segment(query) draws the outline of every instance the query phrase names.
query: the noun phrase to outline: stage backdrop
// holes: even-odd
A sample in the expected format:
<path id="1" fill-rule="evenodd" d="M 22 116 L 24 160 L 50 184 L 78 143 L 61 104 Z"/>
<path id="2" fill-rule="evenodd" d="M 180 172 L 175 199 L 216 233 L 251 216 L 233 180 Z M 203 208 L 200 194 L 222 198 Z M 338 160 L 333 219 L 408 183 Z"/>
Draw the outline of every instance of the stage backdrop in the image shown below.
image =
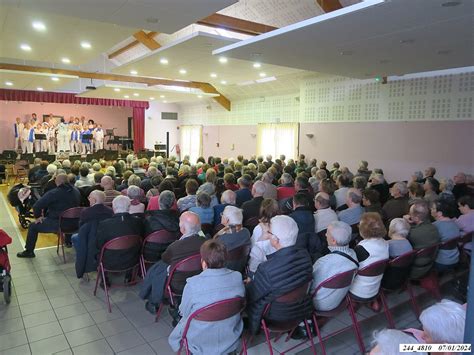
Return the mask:
<path id="1" fill-rule="evenodd" d="M 116 127 L 115 134 L 123 136 L 127 136 L 127 123 L 128 117 L 132 117 L 133 112 L 131 107 L 121 107 L 90 105 L 62 104 L 52 103 L 23 102 L 9 101 L 0 101 L 0 130 L 2 139 L 0 139 L 0 151 L 7 149 L 12 149 L 14 144 L 13 127 L 16 117 L 20 117 L 22 120 L 31 118 L 31 113 L 36 113 L 39 118 L 42 118 L 43 114 L 51 114 L 59 116 L 64 116 L 67 121 L 70 116 L 79 117 L 84 116 L 88 119 L 92 119 L 98 123 L 102 124 L 103 128 L 112 128 Z"/>

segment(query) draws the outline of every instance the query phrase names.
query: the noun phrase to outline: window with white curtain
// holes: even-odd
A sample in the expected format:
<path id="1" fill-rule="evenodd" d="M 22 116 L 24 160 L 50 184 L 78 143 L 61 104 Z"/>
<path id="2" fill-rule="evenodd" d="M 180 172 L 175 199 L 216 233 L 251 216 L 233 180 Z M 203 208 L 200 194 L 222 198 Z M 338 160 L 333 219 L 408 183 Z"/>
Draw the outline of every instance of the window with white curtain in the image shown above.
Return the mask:
<path id="1" fill-rule="evenodd" d="M 190 158 L 190 162 L 195 163 L 198 157 L 202 155 L 202 126 L 198 125 L 186 125 L 180 126 L 181 138 L 180 136 L 181 158 L 183 158 L 187 154 Z"/>
<path id="2" fill-rule="evenodd" d="M 298 152 L 298 141 L 299 123 L 270 123 L 268 124 L 258 124 L 257 135 L 257 154 L 264 156 L 271 154 L 273 158 L 278 157 L 283 153 L 288 159 L 293 158 L 297 158 Z"/>

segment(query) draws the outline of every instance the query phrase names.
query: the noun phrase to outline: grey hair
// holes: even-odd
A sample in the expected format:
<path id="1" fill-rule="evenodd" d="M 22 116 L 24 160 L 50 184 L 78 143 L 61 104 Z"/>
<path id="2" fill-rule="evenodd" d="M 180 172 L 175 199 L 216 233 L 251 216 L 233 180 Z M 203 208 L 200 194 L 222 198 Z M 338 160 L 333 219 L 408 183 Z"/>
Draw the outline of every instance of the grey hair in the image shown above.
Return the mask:
<path id="1" fill-rule="evenodd" d="M 164 190 L 166 191 L 161 192 L 159 196 L 159 202 L 160 210 L 164 210 L 171 209 L 175 201 L 175 196 L 173 192 L 168 190 Z"/>
<path id="2" fill-rule="evenodd" d="M 55 174 L 58 169 L 56 165 L 52 164 L 50 164 L 48 165 L 46 171 L 47 169 L 48 174 Z"/>
<path id="3" fill-rule="evenodd" d="M 206 208 L 210 207 L 211 200 L 211 196 L 207 193 L 202 191 L 197 194 L 196 203 L 197 206 Z"/>
<path id="4" fill-rule="evenodd" d="M 135 185 L 135 186 L 139 186 L 141 182 L 141 178 L 137 175 L 133 174 L 129 177 L 128 181 L 128 185 L 129 187 Z"/>
<path id="5" fill-rule="evenodd" d="M 423 178 L 423 173 L 420 171 L 415 171 L 413 175 L 418 179 L 416 180 L 422 180 Z"/>
<path id="6" fill-rule="evenodd" d="M 357 204 L 361 202 L 362 200 L 362 196 L 359 190 L 352 188 L 348 190 L 347 195 L 347 196 L 352 202 Z"/>
<path id="7" fill-rule="evenodd" d="M 139 161 L 137 160 L 133 160 L 131 164 L 132 168 L 138 168 L 139 166 Z"/>
<path id="8" fill-rule="evenodd" d="M 407 334 L 402 331 L 394 329 L 383 329 L 373 333 L 372 348 L 378 345 L 380 351 L 376 354 L 391 355 L 400 355 L 399 348 L 399 344 L 411 344 L 416 343 L 416 340 L 411 336 Z M 416 354 L 427 354 L 423 352 L 417 352 Z M 407 354 L 414 354 L 416 353 L 410 352 Z"/>
<path id="9" fill-rule="evenodd" d="M 328 226 L 328 228 L 331 227 L 331 233 L 338 246 L 344 246 L 348 245 L 351 240 L 352 236 L 352 230 L 350 226 L 346 223 L 341 221 L 332 221 Z"/>
<path id="10" fill-rule="evenodd" d="M 242 210 L 234 206 L 226 206 L 223 212 L 223 216 L 229 220 L 229 224 L 234 225 L 238 225 L 242 224 L 243 219 L 243 215 Z"/>
<path id="11" fill-rule="evenodd" d="M 317 173 L 319 169 L 317 167 L 313 167 L 310 172 L 312 177 L 316 176 Z"/>
<path id="12" fill-rule="evenodd" d="M 151 178 L 152 177 L 156 176 L 158 173 L 158 169 L 156 167 L 150 166 L 149 166 L 147 170 L 147 176 Z"/>
<path id="13" fill-rule="evenodd" d="M 127 154 L 126 160 L 128 163 L 132 162 L 134 160 L 134 156 L 133 154 L 129 154 L 128 156 Z"/>
<path id="14" fill-rule="evenodd" d="M 105 200 L 106 196 L 104 192 L 100 190 L 93 190 L 92 192 L 91 190 L 90 196 L 94 197 L 99 204 L 103 204 Z"/>
<path id="15" fill-rule="evenodd" d="M 402 182 L 398 182 L 394 184 L 394 186 L 399 192 L 402 196 L 404 196 L 408 193 L 408 189 L 406 183 Z"/>
<path id="16" fill-rule="evenodd" d="M 221 202 L 222 204 L 226 204 L 235 205 L 236 201 L 236 195 L 234 191 L 230 190 L 227 190 L 223 192 L 221 196 Z"/>
<path id="17" fill-rule="evenodd" d="M 317 170 L 316 174 L 316 178 L 320 180 L 323 180 L 327 178 L 327 172 L 325 170 L 321 169 Z"/>
<path id="18" fill-rule="evenodd" d="M 281 179 L 282 183 L 286 184 L 288 183 L 292 183 L 293 181 L 293 179 L 291 175 L 287 173 L 283 173 L 285 174 L 282 174 Z"/>
<path id="19" fill-rule="evenodd" d="M 94 163 L 92 167 L 92 169 L 96 172 L 100 171 L 101 167 L 102 166 L 98 163 Z"/>
<path id="20" fill-rule="evenodd" d="M 454 187 L 454 183 L 452 179 L 441 179 L 439 184 L 444 186 L 444 190 L 442 191 L 452 191 Z"/>
<path id="21" fill-rule="evenodd" d="M 285 215 L 279 215 L 274 217 L 270 220 L 271 230 L 272 234 L 278 238 L 279 242 L 282 247 L 287 247 L 295 245 L 296 241 L 299 231 L 298 226 L 294 220 L 290 217 Z"/>
<path id="22" fill-rule="evenodd" d="M 390 223 L 388 233 L 389 237 L 394 234 L 396 234 L 402 236 L 406 238 L 409 234 L 410 230 L 410 226 L 407 221 L 403 218 L 394 218 Z"/>
<path id="23" fill-rule="evenodd" d="M 264 182 L 258 181 L 256 182 L 255 182 L 253 186 L 255 193 L 259 195 L 263 195 L 265 193 L 266 189 Z"/>
<path id="24" fill-rule="evenodd" d="M 125 213 L 129 212 L 130 205 L 130 201 L 129 197 L 121 195 L 114 198 L 112 202 L 112 206 L 114 211 L 114 213 Z"/>
<path id="25" fill-rule="evenodd" d="M 433 343 L 445 343 L 456 344 L 463 343 L 465 322 L 466 318 L 466 310 L 458 303 L 445 299 L 442 300 L 442 301 L 433 305 L 422 312 L 419 319 L 423 327 L 423 329 L 432 339 Z"/>
<path id="26" fill-rule="evenodd" d="M 138 186 L 132 185 L 127 188 L 127 196 L 131 199 L 137 199 L 139 198 L 141 194 L 141 190 Z"/>
<path id="27" fill-rule="evenodd" d="M 62 165 L 62 166 L 66 168 L 70 168 L 71 167 L 71 163 L 70 160 L 67 159 L 63 160 Z"/>

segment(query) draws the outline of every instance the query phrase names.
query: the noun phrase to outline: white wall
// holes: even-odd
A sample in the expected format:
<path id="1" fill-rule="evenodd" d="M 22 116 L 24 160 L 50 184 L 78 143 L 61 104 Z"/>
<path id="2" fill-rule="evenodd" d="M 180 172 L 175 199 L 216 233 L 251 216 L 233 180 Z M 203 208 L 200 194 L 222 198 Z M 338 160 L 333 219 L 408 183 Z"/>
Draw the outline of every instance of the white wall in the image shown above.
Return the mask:
<path id="1" fill-rule="evenodd" d="M 170 152 L 172 147 L 179 143 L 179 132 L 178 128 L 180 123 L 179 118 L 179 106 L 176 104 L 167 104 L 151 101 L 149 109 L 145 111 L 145 148 L 154 149 L 154 144 L 159 143 L 166 144 L 166 132 L 170 132 Z M 161 120 L 161 112 L 178 112 L 178 121 L 170 120 Z M 173 152 L 169 153 L 173 155 Z"/>

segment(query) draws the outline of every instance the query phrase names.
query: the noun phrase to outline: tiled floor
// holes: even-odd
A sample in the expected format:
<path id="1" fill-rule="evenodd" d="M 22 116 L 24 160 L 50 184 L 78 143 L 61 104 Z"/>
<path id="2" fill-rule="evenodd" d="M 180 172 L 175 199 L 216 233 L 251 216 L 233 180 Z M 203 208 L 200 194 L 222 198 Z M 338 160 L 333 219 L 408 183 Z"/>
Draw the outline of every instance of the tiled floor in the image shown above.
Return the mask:
<path id="1" fill-rule="evenodd" d="M 102 354 L 172 354 L 167 338 L 172 329 L 169 315 L 164 311 L 158 324 L 154 322 L 154 317 L 145 311 L 144 302 L 137 297 L 138 287 L 113 289 L 111 299 L 113 305 L 112 314 L 107 311 L 103 290 L 99 290 L 97 297 L 93 296 L 94 279 L 88 282 L 76 279 L 72 251 L 68 250 L 68 262 L 64 265 L 57 255 L 55 248 L 37 250 L 35 259 L 19 259 L 14 255 L 22 249 L 16 228 L 7 213 L 0 213 L 0 225 L 14 240 L 9 249 L 14 287 L 11 304 L 7 306 L 0 300 L 0 354 L 85 354 L 89 355 Z M 348 330 L 327 342 L 327 350 L 329 354 L 359 354 L 352 331 Z M 420 326 L 409 306 L 406 302 L 393 310 L 394 318 L 399 328 Z M 361 323 L 366 344 L 369 347 L 372 331 L 387 326 L 383 313 Z M 348 314 L 343 314 L 323 327 L 323 333 L 344 327 L 351 323 Z M 268 348 L 260 335 L 250 346 L 249 354 L 268 354 Z M 281 351 L 298 343 L 291 340 L 286 344 L 281 340 L 273 345 L 276 351 Z M 293 350 L 292 354 L 311 354 L 307 343 Z M 389 299 L 392 305 L 407 300 L 405 295 L 395 295 Z M 360 319 L 375 315 L 370 310 L 362 308 L 358 311 Z M 4 200 L 0 200 L 0 210 L 4 211 Z M 432 302 L 426 296 L 424 301 Z"/>

